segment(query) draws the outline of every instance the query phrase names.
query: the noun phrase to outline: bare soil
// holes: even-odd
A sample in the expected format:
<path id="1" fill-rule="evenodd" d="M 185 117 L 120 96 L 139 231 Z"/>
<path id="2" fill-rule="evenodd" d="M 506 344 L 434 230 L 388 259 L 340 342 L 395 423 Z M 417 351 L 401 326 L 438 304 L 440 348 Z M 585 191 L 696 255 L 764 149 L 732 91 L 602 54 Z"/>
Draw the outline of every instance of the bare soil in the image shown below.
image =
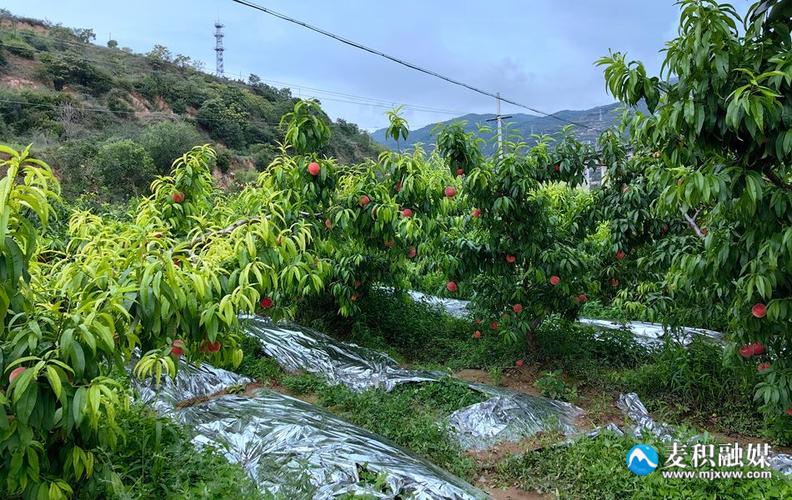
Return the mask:
<path id="1" fill-rule="evenodd" d="M 26 88 L 41 88 L 44 86 L 39 83 L 29 79 L 16 76 L 9 75 L 5 75 L 0 78 L 0 86 L 3 86 L 15 89 Z"/>

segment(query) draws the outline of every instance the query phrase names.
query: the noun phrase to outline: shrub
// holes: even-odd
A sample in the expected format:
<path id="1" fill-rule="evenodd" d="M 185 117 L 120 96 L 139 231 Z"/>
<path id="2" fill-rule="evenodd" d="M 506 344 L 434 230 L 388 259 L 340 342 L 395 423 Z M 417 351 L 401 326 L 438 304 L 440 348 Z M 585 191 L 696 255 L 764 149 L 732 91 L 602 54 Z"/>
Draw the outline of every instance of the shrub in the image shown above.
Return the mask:
<path id="1" fill-rule="evenodd" d="M 11 37 L 7 37 L 4 41 L 4 47 L 7 52 L 26 59 L 34 59 L 36 50 L 32 46 L 20 37 L 13 36 Z"/>
<path id="2" fill-rule="evenodd" d="M 144 193 L 156 174 L 156 168 L 148 152 L 140 145 L 128 139 L 105 142 L 98 150 L 92 165 L 92 169 L 100 183 L 107 191 L 108 196 L 112 199 L 123 199 Z"/>
<path id="3" fill-rule="evenodd" d="M 199 124 L 215 139 L 224 142 L 226 146 L 233 148 L 239 148 L 245 145 L 246 129 L 249 115 L 242 107 L 235 103 L 228 103 L 218 97 L 205 102 L 199 110 L 196 117 Z"/>
<path id="4" fill-rule="evenodd" d="M 277 156 L 278 150 L 276 146 L 272 144 L 257 144 L 250 147 L 252 157 L 257 171 L 261 172 L 267 169 L 267 168 Z"/>
<path id="5" fill-rule="evenodd" d="M 41 36 L 35 33 L 27 31 L 23 31 L 18 34 L 23 40 L 39 51 L 46 51 L 50 50 L 50 43 L 48 39 Z"/>
<path id="6" fill-rule="evenodd" d="M 114 87 L 106 96 L 107 107 L 115 114 L 120 117 L 126 119 L 134 119 L 133 110 L 126 100 L 127 93 L 124 91 Z"/>
<path id="7" fill-rule="evenodd" d="M 222 149 L 218 151 L 215 164 L 217 168 L 223 173 L 227 173 L 230 169 L 231 164 L 234 157 L 233 153 L 227 149 Z"/>
<path id="8" fill-rule="evenodd" d="M 68 51 L 63 55 L 43 54 L 41 58 L 44 75 L 51 79 L 55 89 L 60 91 L 68 84 L 78 84 L 90 89 L 94 95 L 100 95 L 112 89 L 113 80 L 110 74 L 95 66 L 79 54 L 73 51 Z"/>
<path id="9" fill-rule="evenodd" d="M 19 91 L 8 89 L 0 89 L 0 114 L 6 123 L 16 134 L 21 135 L 45 128 L 53 128 L 56 124 L 58 108 L 61 104 L 72 101 L 70 96 L 46 90 L 40 90 L 26 89 Z"/>
<path id="10" fill-rule="evenodd" d="M 231 464 L 218 452 L 210 448 L 198 450 L 191 444 L 189 432 L 168 419 L 155 416 L 150 409 L 142 406 L 134 406 L 118 415 L 119 425 L 126 438 L 123 445 L 114 450 L 103 450 L 105 462 L 112 464 L 112 470 L 108 469 L 96 475 L 82 488 L 76 492 L 78 498 L 225 498 L 254 499 L 263 497 L 241 466 Z"/>
<path id="11" fill-rule="evenodd" d="M 96 183 L 92 181 L 89 166 L 97 155 L 99 147 L 93 139 L 68 141 L 56 150 L 51 162 L 58 170 L 61 178 L 64 195 L 74 197 L 93 187 L 96 188 Z"/>
<path id="12" fill-rule="evenodd" d="M 170 171 L 173 161 L 194 147 L 204 142 L 201 136 L 193 126 L 183 122 L 162 121 L 145 127 L 139 139 L 140 144 L 144 147 L 152 159 L 158 173 L 163 175 Z"/>

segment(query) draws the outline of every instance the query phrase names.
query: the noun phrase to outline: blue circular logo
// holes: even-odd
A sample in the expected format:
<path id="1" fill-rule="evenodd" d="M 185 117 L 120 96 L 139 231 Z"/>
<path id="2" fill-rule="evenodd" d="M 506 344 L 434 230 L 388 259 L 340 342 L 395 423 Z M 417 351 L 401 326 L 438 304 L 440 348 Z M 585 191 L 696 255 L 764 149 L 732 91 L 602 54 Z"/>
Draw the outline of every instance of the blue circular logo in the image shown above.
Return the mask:
<path id="1" fill-rule="evenodd" d="M 657 450 L 653 446 L 644 444 L 637 444 L 626 454 L 626 463 L 628 469 L 637 475 L 642 476 L 648 475 L 658 467 L 659 457 Z"/>

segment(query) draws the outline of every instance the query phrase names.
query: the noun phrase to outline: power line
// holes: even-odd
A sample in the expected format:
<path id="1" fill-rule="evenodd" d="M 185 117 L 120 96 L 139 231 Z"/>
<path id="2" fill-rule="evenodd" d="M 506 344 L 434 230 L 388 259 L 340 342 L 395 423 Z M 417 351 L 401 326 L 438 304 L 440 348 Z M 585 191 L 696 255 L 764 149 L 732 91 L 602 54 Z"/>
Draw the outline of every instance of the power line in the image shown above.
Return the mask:
<path id="1" fill-rule="evenodd" d="M 260 78 L 262 82 L 278 85 L 282 85 L 297 91 L 308 90 L 335 96 L 340 96 L 359 100 L 346 100 L 334 99 L 319 95 L 308 95 L 323 100 L 363 105 L 387 109 L 400 105 L 409 110 L 426 113 L 443 114 L 456 117 L 470 113 L 467 111 L 446 109 L 417 104 L 405 103 L 398 100 L 362 96 L 331 90 L 322 89 L 300 85 L 282 81 Z M 82 50 L 89 48 L 96 50 L 112 50 L 93 43 L 88 43 L 42 36 L 36 33 L 28 32 L 30 37 L 58 45 L 63 45 Z M 124 58 L 132 58 L 145 57 L 145 54 L 128 52 L 117 48 L 112 55 Z M 87 61 L 104 64 L 109 61 L 88 57 L 84 52 L 80 55 Z M 213 75 L 202 70 L 193 68 L 195 71 L 211 77 Z M 35 53 L 46 53 L 51 52 L 33 47 Z M 387 126 L 366 127 L 359 125 L 362 129 L 375 129 Z M 244 83 L 245 77 L 239 72 L 239 80 Z"/>
<path id="2" fill-rule="evenodd" d="M 381 98 L 359 96 L 341 92 L 321 89 L 275 80 L 261 78 L 262 82 L 284 86 L 295 89 L 306 90 L 345 97 L 355 98 L 369 101 L 373 104 L 378 104 L 384 107 L 392 108 L 397 105 L 401 105 L 405 108 L 417 111 L 454 115 L 456 116 L 468 113 L 468 111 L 454 110 L 443 108 L 439 108 L 423 105 L 406 103 L 396 100 Z"/>
<path id="3" fill-rule="evenodd" d="M 478 93 L 551 118 L 587 129 L 592 127 L 562 118 L 553 113 L 548 113 L 512 100 L 501 97 L 494 93 L 483 90 L 468 84 L 414 64 L 345 38 L 341 36 L 272 10 L 247 0 L 230 0 L 236 3 L 252 8 L 289 22 L 296 24 L 345 44 L 370 53 L 387 59 L 409 68 L 443 80 L 452 84 L 463 87 Z"/>

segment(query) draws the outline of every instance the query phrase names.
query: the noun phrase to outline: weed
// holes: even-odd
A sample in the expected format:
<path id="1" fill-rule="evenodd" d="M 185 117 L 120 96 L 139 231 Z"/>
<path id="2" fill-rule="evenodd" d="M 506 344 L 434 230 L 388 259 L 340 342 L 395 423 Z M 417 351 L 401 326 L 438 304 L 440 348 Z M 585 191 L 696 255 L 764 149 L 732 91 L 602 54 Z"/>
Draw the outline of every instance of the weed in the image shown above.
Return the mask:
<path id="1" fill-rule="evenodd" d="M 299 395 L 314 393 L 322 390 L 328 385 L 318 377 L 311 374 L 299 374 L 297 375 L 283 375 L 281 382 L 284 387 L 293 393 Z"/>
<path id="2" fill-rule="evenodd" d="M 536 333 L 536 338 L 539 349 L 538 356 L 541 362 L 548 363 L 580 378 L 594 377 L 599 378 L 599 372 L 604 368 L 622 368 L 636 366 L 649 358 L 650 354 L 647 349 L 637 343 L 630 332 L 619 330 L 598 330 L 591 327 L 580 325 L 563 319 L 558 316 L 550 316 L 540 326 Z"/>
<path id="3" fill-rule="evenodd" d="M 715 481 L 700 479 L 666 479 L 657 470 L 644 478 L 629 472 L 625 464 L 626 454 L 635 443 L 634 438 L 604 433 L 594 438 L 583 438 L 568 446 L 560 445 L 543 448 L 520 456 L 515 456 L 499 463 L 496 468 L 499 481 L 515 483 L 521 488 L 528 491 L 536 490 L 542 493 L 556 493 L 560 498 L 581 499 L 663 498 L 789 498 L 792 493 L 792 482 L 777 476 L 773 480 L 723 479 Z M 654 445 L 660 452 L 661 467 L 668 455 L 669 450 L 664 443 L 649 441 L 643 441 Z"/>
<path id="4" fill-rule="evenodd" d="M 491 382 L 493 385 L 498 386 L 502 385 L 503 379 L 503 370 L 498 367 L 493 367 L 488 370 L 488 374 Z"/>
<path id="5" fill-rule="evenodd" d="M 482 401 L 484 397 L 456 381 L 446 380 L 440 382 L 400 386 L 389 393 L 379 390 L 372 390 L 356 393 L 342 386 L 327 387 L 318 394 L 320 404 L 353 423 L 366 429 L 373 433 L 387 437 L 399 445 L 409 449 L 457 475 L 470 478 L 474 469 L 474 462 L 472 458 L 465 456 L 459 446 L 450 436 L 445 420 L 450 413 L 460 408 Z"/>
<path id="6" fill-rule="evenodd" d="M 577 388 L 573 385 L 569 385 L 562 379 L 560 370 L 555 371 L 549 371 L 543 372 L 541 376 L 535 381 L 534 386 L 541 391 L 544 396 L 550 398 L 570 402 L 576 401 L 578 397 Z"/>
<path id="7" fill-rule="evenodd" d="M 259 491 L 240 466 L 230 463 L 220 454 L 209 448 L 198 450 L 192 444 L 187 430 L 167 419 L 155 416 L 149 408 L 135 405 L 117 417 L 126 438 L 115 450 L 102 450 L 113 469 L 99 470 L 78 494 L 78 498 L 228 498 L 243 499 L 272 498 L 267 494 Z"/>
<path id="8" fill-rule="evenodd" d="M 266 384 L 276 384 L 280 383 L 284 375 L 283 371 L 276 361 L 272 358 L 260 355 L 261 348 L 257 340 L 249 336 L 241 335 L 240 347 L 245 354 L 239 367 L 235 368 L 228 366 L 226 368 L 247 376 Z"/>
<path id="9" fill-rule="evenodd" d="M 334 308 L 318 303 L 302 309 L 300 321 L 322 331 L 328 332 L 352 342 L 389 353 L 398 361 L 426 366 L 439 366 L 454 371 L 466 368 L 496 369 L 512 365 L 515 359 L 522 357 L 522 346 L 505 344 L 499 336 L 467 319 L 454 318 L 442 311 L 425 303 L 416 302 L 405 293 L 395 293 L 373 289 L 359 303 L 362 311 L 355 320 L 345 321 L 327 312 Z M 481 338 L 471 338 L 476 329 L 482 332 Z"/>
<path id="10" fill-rule="evenodd" d="M 687 419 L 699 425 L 704 425 L 722 432 L 735 432 L 754 436 L 759 435 L 763 427 L 761 415 L 755 410 L 751 400 L 755 376 L 744 367 L 725 364 L 721 347 L 705 339 L 695 339 L 687 348 L 668 341 L 650 362 L 641 366 L 620 373 L 616 376 L 625 389 L 638 393 L 650 411 L 667 420 Z"/>

